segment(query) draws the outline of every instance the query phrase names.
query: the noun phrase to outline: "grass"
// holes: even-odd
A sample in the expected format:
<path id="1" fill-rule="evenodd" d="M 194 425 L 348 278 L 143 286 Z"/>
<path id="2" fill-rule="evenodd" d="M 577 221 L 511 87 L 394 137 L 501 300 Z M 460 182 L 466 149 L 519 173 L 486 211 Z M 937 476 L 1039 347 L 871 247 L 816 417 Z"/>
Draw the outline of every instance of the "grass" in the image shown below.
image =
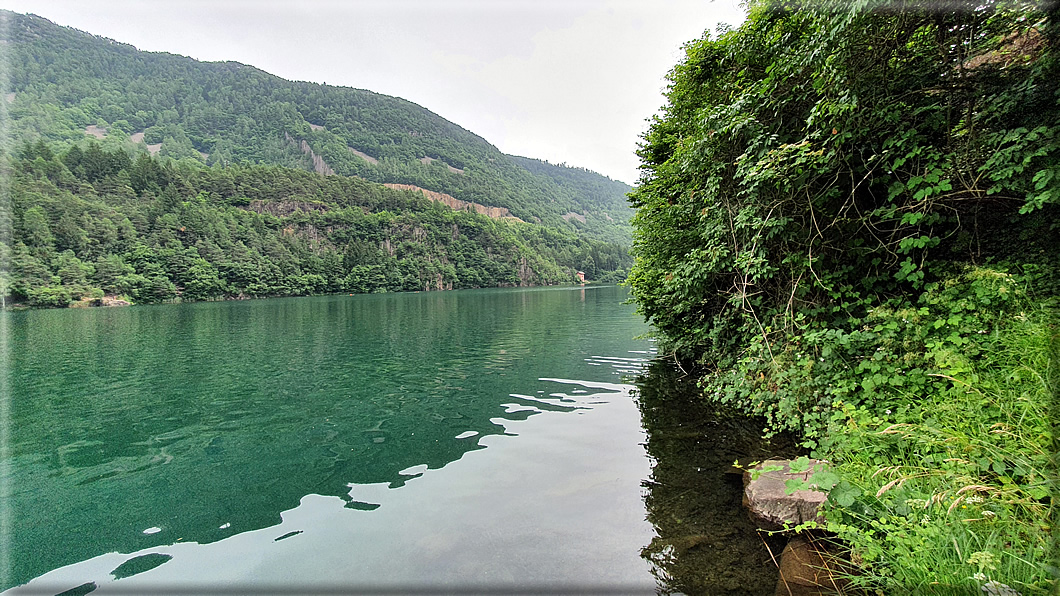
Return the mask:
<path id="1" fill-rule="evenodd" d="M 1057 552 L 1056 402 L 1059 344 L 1056 312 L 1039 306 L 998 320 L 990 332 L 975 337 L 976 350 L 949 350 L 931 376 L 944 381 L 926 394 L 902 393 L 896 389 L 877 405 L 843 405 L 832 419 L 829 445 L 819 454 L 831 460 L 840 481 L 831 494 L 829 526 L 846 545 L 861 573 L 851 578 L 854 586 L 875 594 L 1060 594 Z"/>

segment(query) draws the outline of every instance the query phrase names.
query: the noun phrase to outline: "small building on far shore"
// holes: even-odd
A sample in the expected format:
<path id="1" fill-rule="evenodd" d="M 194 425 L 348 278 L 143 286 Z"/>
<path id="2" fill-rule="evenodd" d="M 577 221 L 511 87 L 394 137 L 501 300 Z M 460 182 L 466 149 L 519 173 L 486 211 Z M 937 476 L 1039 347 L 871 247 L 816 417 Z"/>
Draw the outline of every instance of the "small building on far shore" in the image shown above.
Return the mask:
<path id="1" fill-rule="evenodd" d="M 584 284 L 586 280 L 585 279 L 585 273 L 582 271 L 577 271 L 576 274 L 580 282 Z"/>

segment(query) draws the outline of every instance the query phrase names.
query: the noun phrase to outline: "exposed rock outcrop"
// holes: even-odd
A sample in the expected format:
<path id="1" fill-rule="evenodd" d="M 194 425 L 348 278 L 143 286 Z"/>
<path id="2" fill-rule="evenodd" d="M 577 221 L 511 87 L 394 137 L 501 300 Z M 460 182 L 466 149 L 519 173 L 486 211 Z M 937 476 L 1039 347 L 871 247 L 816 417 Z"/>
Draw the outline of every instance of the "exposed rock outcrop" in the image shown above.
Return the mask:
<path id="1" fill-rule="evenodd" d="M 503 219 L 522 222 L 523 220 L 511 215 L 507 208 L 487 206 L 472 202 L 463 201 L 444 193 L 432 191 L 413 185 L 404 184 L 386 183 L 386 187 L 398 190 L 419 191 L 431 201 L 443 203 L 455 210 L 471 210 L 494 219 Z"/>
<path id="2" fill-rule="evenodd" d="M 427 156 L 423 157 L 418 160 L 425 165 L 429 165 L 435 161 L 441 161 Z M 462 169 L 456 168 L 448 164 L 444 164 L 451 173 L 464 174 L 464 170 Z"/>
<path id="3" fill-rule="evenodd" d="M 100 298 L 85 297 L 69 304 L 70 308 L 105 307 L 130 306 L 132 303 L 112 295 L 106 295 Z"/>
<path id="4" fill-rule="evenodd" d="M 324 175 L 335 175 L 334 170 L 326 163 L 322 157 L 316 154 L 311 148 L 306 140 L 298 141 L 285 132 L 284 134 L 287 141 L 295 145 L 305 154 L 309 156 L 312 161 L 314 169 L 317 173 Z"/>
<path id="5" fill-rule="evenodd" d="M 1037 28 L 1031 28 L 1024 32 L 1009 34 L 1003 38 L 1001 47 L 975 56 L 965 61 L 961 66 L 966 70 L 974 71 L 986 66 L 1001 68 L 1006 68 L 1013 65 L 1032 62 L 1041 57 L 1046 46 L 1047 42 L 1044 35 Z"/>
<path id="6" fill-rule="evenodd" d="M 350 152 L 359 157 L 363 159 L 369 163 L 373 165 L 378 165 L 379 161 L 378 159 L 351 147 L 347 147 Z"/>
<path id="7" fill-rule="evenodd" d="M 104 296 L 100 301 L 99 306 L 108 307 L 130 306 L 132 304 L 125 300 L 118 298 L 115 296 Z"/>
<path id="8" fill-rule="evenodd" d="M 161 149 L 162 143 L 148 144 L 144 143 L 151 155 L 157 155 Z M 142 131 L 130 135 L 130 141 L 136 144 L 140 143 L 144 141 L 145 133 Z"/>
<path id="9" fill-rule="evenodd" d="M 96 125 L 90 125 L 85 127 L 85 133 L 94 137 L 101 140 L 107 136 L 107 130 L 103 128 Z"/>

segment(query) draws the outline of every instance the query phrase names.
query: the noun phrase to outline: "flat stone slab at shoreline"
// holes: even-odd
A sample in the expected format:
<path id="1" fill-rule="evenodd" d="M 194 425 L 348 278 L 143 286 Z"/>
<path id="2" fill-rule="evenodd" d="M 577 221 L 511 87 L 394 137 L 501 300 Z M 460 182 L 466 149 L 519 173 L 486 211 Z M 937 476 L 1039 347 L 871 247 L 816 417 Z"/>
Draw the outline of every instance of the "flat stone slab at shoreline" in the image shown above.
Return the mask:
<path id="1" fill-rule="evenodd" d="M 785 529 L 785 522 L 790 527 L 809 521 L 816 521 L 823 524 L 824 519 L 820 512 L 821 505 L 827 500 L 827 492 L 802 489 L 787 495 L 785 484 L 788 479 L 808 480 L 820 466 L 825 466 L 827 462 L 811 459 L 808 470 L 794 473 L 790 471 L 791 460 L 768 460 L 756 466 L 754 470 L 766 470 L 753 479 L 751 471 L 744 472 L 744 506 L 748 509 L 752 519 L 761 529 L 773 531 Z"/>

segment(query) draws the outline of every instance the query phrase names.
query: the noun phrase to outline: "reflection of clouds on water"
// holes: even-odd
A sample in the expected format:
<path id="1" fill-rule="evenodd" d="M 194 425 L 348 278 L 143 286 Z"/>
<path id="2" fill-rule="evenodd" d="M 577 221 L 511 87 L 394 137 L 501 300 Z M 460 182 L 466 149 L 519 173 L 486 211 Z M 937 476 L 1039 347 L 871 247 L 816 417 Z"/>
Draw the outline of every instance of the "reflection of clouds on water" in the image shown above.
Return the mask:
<path id="1" fill-rule="evenodd" d="M 535 407 L 514 403 L 506 403 L 501 405 L 504 409 L 504 414 L 509 414 L 521 412 L 528 412 L 537 413 L 541 411 L 541 410 Z M 512 397 L 522 397 L 517 395 L 512 395 Z"/>
<path id="2" fill-rule="evenodd" d="M 638 375 L 644 373 L 649 366 L 652 360 L 657 355 L 657 351 L 654 347 L 649 350 L 631 350 L 627 353 L 644 355 L 644 357 L 625 357 L 603 356 L 594 356 L 584 359 L 587 364 L 594 366 L 607 366 L 613 368 L 612 374 L 619 375 Z"/>
<path id="3" fill-rule="evenodd" d="M 646 350 L 652 344 L 632 338 L 648 329 L 622 302 L 627 292 L 613 288 L 587 288 L 583 304 L 573 289 L 555 288 L 202 303 L 116 311 L 43 311 L 12 313 L 14 351 L 21 359 L 11 381 L 13 409 L 11 475 L 14 537 L 3 554 L 12 562 L 0 590 L 104 553 L 142 552 L 171 543 L 211 543 L 275 525 L 310 492 L 344 501 L 345 515 L 384 515 L 390 503 L 349 494 L 347 483 L 380 483 L 396 494 L 428 481 L 447 465 L 504 442 L 529 446 L 534 437 L 509 438 L 530 428 L 549 430 L 552 418 L 584 424 L 616 396 L 591 397 L 599 389 L 537 380 L 544 376 L 617 382 L 612 363 L 591 366 L 584 359 L 594 355 L 645 357 L 625 350 Z M 418 478 L 397 473 L 423 463 L 430 468 Z M 174 565 L 189 567 L 172 561 L 144 575 L 148 579 Z M 141 533 L 152 526 L 162 528 L 157 534 Z M 301 535 L 283 543 L 312 539 Z"/>
<path id="4" fill-rule="evenodd" d="M 398 474 L 408 476 L 412 476 L 419 475 L 427 471 L 428 467 L 427 464 L 421 464 L 412 466 L 398 472 Z"/>
<path id="5" fill-rule="evenodd" d="M 621 375 L 623 374 L 634 375 L 642 373 L 647 367 L 650 361 L 645 359 L 640 359 L 605 357 L 600 357 L 595 356 L 585 359 L 588 364 L 596 366 L 607 366 L 615 369 L 611 374 Z"/>
<path id="6" fill-rule="evenodd" d="M 654 594 L 655 582 L 638 550 L 653 538 L 641 501 L 641 484 L 650 471 L 632 385 L 542 377 L 543 395 L 510 395 L 521 403 L 502 404 L 505 413 L 535 411 L 533 416 L 490 419 L 504 428 L 503 434 L 483 435 L 476 439 L 485 449 L 466 452 L 462 458 L 435 469 L 424 463 L 403 468 L 398 482 L 348 483 L 349 493 L 343 497 L 309 494 L 295 507 L 281 513 L 281 523 L 224 537 L 212 543 L 174 543 L 125 554 L 111 553 L 53 571 L 22 587 L 27 592 L 47 586 L 56 592 L 92 583 L 95 594 L 149 592 L 160 586 L 193 589 L 254 587 L 284 585 L 339 587 L 391 586 L 390 591 L 442 586 L 500 590 L 537 585 L 547 592 L 573 586 L 605 586 L 609 591 Z M 116 579 L 112 570 L 129 568 L 138 563 L 136 574 Z"/>

